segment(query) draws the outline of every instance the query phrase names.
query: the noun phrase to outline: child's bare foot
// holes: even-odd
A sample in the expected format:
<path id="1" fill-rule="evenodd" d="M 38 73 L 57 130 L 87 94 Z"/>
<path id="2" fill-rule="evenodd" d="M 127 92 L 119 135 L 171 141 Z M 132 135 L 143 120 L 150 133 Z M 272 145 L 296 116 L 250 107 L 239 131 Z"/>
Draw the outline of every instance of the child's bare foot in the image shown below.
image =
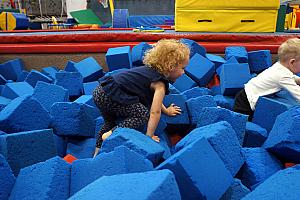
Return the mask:
<path id="1" fill-rule="evenodd" d="M 94 159 L 96 157 L 100 150 L 101 149 L 96 147 L 95 150 L 93 157 Z"/>
<path id="2" fill-rule="evenodd" d="M 112 130 L 111 130 L 107 132 L 102 135 L 102 140 L 104 140 L 108 138 L 112 133 Z"/>

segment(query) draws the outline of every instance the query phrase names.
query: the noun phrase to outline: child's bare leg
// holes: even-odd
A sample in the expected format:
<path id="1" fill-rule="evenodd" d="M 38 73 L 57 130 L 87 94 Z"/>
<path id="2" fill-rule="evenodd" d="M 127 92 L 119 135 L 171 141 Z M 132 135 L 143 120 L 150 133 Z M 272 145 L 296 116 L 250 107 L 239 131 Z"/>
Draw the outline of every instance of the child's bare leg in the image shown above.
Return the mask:
<path id="1" fill-rule="evenodd" d="M 93 157 L 94 158 L 97 156 L 100 150 L 100 148 L 96 147 L 95 150 Z"/>

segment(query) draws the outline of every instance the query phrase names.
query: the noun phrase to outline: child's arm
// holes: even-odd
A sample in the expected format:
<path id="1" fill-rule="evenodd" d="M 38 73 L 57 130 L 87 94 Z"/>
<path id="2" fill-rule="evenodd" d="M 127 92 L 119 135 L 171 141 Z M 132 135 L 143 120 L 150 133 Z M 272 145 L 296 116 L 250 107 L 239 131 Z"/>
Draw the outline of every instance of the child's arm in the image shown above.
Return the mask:
<path id="1" fill-rule="evenodd" d="M 147 135 L 156 141 L 159 142 L 159 138 L 156 136 L 154 134 L 160 119 L 161 114 L 162 106 L 163 99 L 165 95 L 165 87 L 164 83 L 159 81 L 160 82 L 155 82 L 151 84 L 151 88 L 154 90 L 154 94 L 152 103 L 150 111 L 150 117 L 148 123 L 146 135 Z"/>
<path id="2" fill-rule="evenodd" d="M 295 80 L 297 80 L 290 77 L 285 77 L 280 80 L 280 85 L 284 88 L 290 93 L 291 93 L 294 98 L 299 102 L 300 102 L 300 86 L 298 85 L 297 84 Z"/>
<path id="3" fill-rule="evenodd" d="M 294 76 L 295 82 L 298 84 L 296 85 L 300 85 L 300 77 L 296 75 Z"/>
<path id="4" fill-rule="evenodd" d="M 162 112 L 167 115 L 170 116 L 175 116 L 179 114 L 181 114 L 181 110 L 179 106 L 176 106 L 173 102 L 167 109 L 164 105 L 163 103 L 162 106 Z"/>

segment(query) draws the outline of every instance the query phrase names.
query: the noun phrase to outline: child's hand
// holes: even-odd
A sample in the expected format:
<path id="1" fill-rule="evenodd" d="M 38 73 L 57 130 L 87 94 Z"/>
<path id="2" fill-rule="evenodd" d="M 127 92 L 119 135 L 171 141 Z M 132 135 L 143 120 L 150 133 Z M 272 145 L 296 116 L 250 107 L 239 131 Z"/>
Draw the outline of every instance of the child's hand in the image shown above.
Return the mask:
<path id="1" fill-rule="evenodd" d="M 160 142 L 160 138 L 157 136 L 154 135 L 151 137 L 154 141 L 159 142 Z"/>
<path id="2" fill-rule="evenodd" d="M 176 106 L 173 102 L 167 109 L 167 115 L 170 116 L 177 116 L 175 115 L 181 114 L 181 110 L 179 106 Z"/>

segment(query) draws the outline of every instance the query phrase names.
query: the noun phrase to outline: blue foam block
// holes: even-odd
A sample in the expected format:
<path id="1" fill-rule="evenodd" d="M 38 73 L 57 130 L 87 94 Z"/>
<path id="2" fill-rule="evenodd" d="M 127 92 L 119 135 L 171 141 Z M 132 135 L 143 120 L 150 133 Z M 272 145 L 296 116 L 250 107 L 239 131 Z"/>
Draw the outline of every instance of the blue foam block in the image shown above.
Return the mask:
<path id="1" fill-rule="evenodd" d="M 15 182 L 15 176 L 14 176 L 10 167 L 5 158 L 0 153 L 0 199 L 4 199 L 2 200 L 8 199 Z"/>
<path id="2" fill-rule="evenodd" d="M 0 135 L 0 153 L 4 156 L 11 167 L 15 175 L 17 175 L 20 169 L 31 165 L 40 162 L 44 161 L 56 155 L 56 151 L 54 142 L 53 137 L 53 133 L 52 129 L 42 129 L 44 130 L 29 131 L 10 134 Z"/>
<path id="3" fill-rule="evenodd" d="M 21 59 L 20 58 L 16 58 L 18 59 L 11 60 L 4 63 L 0 64 L 0 74 L 7 80 L 11 80 L 16 81 L 18 77 L 22 72 L 23 69 L 24 71 L 24 65 Z"/>
<path id="4" fill-rule="evenodd" d="M 223 64 L 238 64 L 239 63 L 236 59 L 235 57 L 233 57 L 229 58 L 229 59 L 224 62 L 226 63 L 224 63 L 217 68 L 215 68 L 216 70 L 217 75 L 220 76 L 222 67 L 225 65 Z"/>
<path id="5" fill-rule="evenodd" d="M 108 152 L 112 151 L 115 147 L 123 145 L 136 152 L 142 155 L 146 158 L 153 162 L 155 164 L 157 164 L 161 159 L 164 152 L 164 150 L 159 144 L 149 137 L 136 130 L 127 128 L 117 128 L 110 137 L 107 138 L 103 143 L 100 152 Z"/>
<path id="6" fill-rule="evenodd" d="M 232 127 L 235 131 L 239 140 L 239 141 L 242 146 L 245 133 L 245 129 L 248 116 L 238 113 L 229 110 L 224 108 L 207 107 L 202 109 L 201 115 L 199 115 L 199 119 L 198 122 L 197 127 L 199 127 L 207 125 L 221 121 L 227 121 Z"/>
<path id="7" fill-rule="evenodd" d="M 248 52 L 248 60 L 251 73 L 252 72 L 259 73 L 264 70 L 268 68 L 272 65 L 272 58 L 270 50 L 261 50 L 257 51 L 254 51 Z"/>
<path id="8" fill-rule="evenodd" d="M 25 82 L 29 83 L 32 87 L 35 87 L 37 82 L 40 81 L 46 82 L 47 83 L 51 83 L 53 82 L 52 78 L 51 78 L 44 74 L 36 70 L 31 70 L 25 79 Z"/>
<path id="9" fill-rule="evenodd" d="M 214 100 L 213 96 L 209 95 L 204 95 L 194 98 L 192 98 L 186 101 L 187 108 L 190 121 L 193 125 L 196 125 L 198 122 L 198 117 L 201 112 L 202 112 L 202 108 L 207 107 L 217 107 L 217 105 L 215 101 Z"/>
<path id="10" fill-rule="evenodd" d="M 160 131 L 160 133 L 156 135 L 159 135 L 160 140 L 159 144 L 164 150 L 163 158 L 164 160 L 168 159 L 171 155 L 172 154 L 171 149 L 171 145 L 167 132 L 163 131 Z"/>
<path id="11" fill-rule="evenodd" d="M 55 84 L 63 87 L 68 90 L 69 90 L 69 95 L 72 96 L 80 96 L 83 92 L 83 79 L 80 73 L 76 72 L 70 72 L 60 71 L 56 73 L 56 79 Z"/>
<path id="12" fill-rule="evenodd" d="M 276 159 L 276 157 L 269 153 L 264 149 L 259 147 L 255 148 L 243 148 L 245 159 L 245 164 L 242 169 L 241 172 L 241 180 L 243 184 L 252 190 L 254 189 L 253 186 L 257 187 L 256 186 L 264 181 L 269 177 L 278 171 L 282 169 L 283 169 L 282 165 L 279 160 Z"/>
<path id="13" fill-rule="evenodd" d="M 22 70 L 22 71 L 18 76 L 16 81 L 18 82 L 22 82 L 25 81 L 26 78 L 29 73 L 28 71 L 24 70 Z"/>
<path id="14" fill-rule="evenodd" d="M 77 159 L 90 158 L 93 156 L 95 149 L 96 139 L 94 138 L 90 138 L 86 139 L 86 138 L 84 139 L 69 139 L 68 141 L 67 150 L 66 154 L 70 154 L 76 157 Z"/>
<path id="15" fill-rule="evenodd" d="M 66 156 L 67 146 L 68 142 L 68 138 L 65 136 L 61 136 L 54 134 L 53 133 L 53 137 L 56 148 L 57 154 L 58 156 L 62 157 L 62 158 Z"/>
<path id="16" fill-rule="evenodd" d="M 169 82 L 169 90 L 170 94 L 180 94 L 180 91 L 171 84 Z"/>
<path id="17" fill-rule="evenodd" d="M 248 54 L 246 48 L 242 46 L 229 46 L 225 48 L 225 59 L 227 60 L 231 58 L 231 57 L 235 57 L 239 63 L 247 63 L 248 61 Z"/>
<path id="18" fill-rule="evenodd" d="M 106 153 L 102 153 L 98 155 L 93 159 L 84 159 L 78 160 L 72 163 L 71 181 L 70 190 L 70 194 L 71 196 L 86 186 L 99 178 L 103 176 L 109 176 L 117 174 L 124 174 L 129 173 L 150 171 L 153 170 L 153 166 L 151 162 L 139 154 L 135 152 L 130 150 L 124 146 L 120 146 L 115 148 L 112 152 Z"/>
<path id="19" fill-rule="evenodd" d="M 265 148 L 269 151 L 273 153 L 284 160 L 291 162 L 300 163 L 300 145 L 299 147 L 300 139 L 299 135 L 300 121 L 300 106 L 296 106 L 284 112 L 277 117 L 273 127 L 268 137 L 263 146 Z"/>
<path id="20" fill-rule="evenodd" d="M 173 86 L 179 90 L 181 92 L 183 92 L 187 90 L 197 86 L 197 83 L 190 78 L 190 77 L 185 74 L 184 74 L 177 79 L 176 80 L 173 84 Z"/>
<path id="21" fill-rule="evenodd" d="M 83 95 L 81 96 L 73 102 L 77 103 L 81 103 L 91 106 L 96 107 L 96 106 L 93 100 L 93 96 L 91 95 Z"/>
<path id="22" fill-rule="evenodd" d="M 74 64 L 75 70 L 80 73 L 83 78 L 83 82 L 87 82 L 96 81 L 101 77 L 103 76 L 103 69 L 93 57 L 89 57 L 85 59 L 84 59 L 79 62 Z"/>
<path id="23" fill-rule="evenodd" d="M 223 108 L 230 109 L 228 110 L 233 110 L 234 106 L 235 99 L 233 98 L 235 97 L 227 96 L 220 95 L 216 95 L 215 94 L 214 99 L 218 106 L 222 107 Z"/>
<path id="24" fill-rule="evenodd" d="M 33 98 L 29 95 L 25 95 L 12 100 L 0 113 L 0 129 L 8 133 L 14 133 L 22 131 L 35 130 L 48 128 L 50 121 L 50 116 L 48 112 L 43 108 L 37 100 Z"/>
<path id="25" fill-rule="evenodd" d="M 0 111 L 4 109 L 4 107 L 8 105 L 11 101 L 12 100 L 1 96 L 0 97 Z"/>
<path id="26" fill-rule="evenodd" d="M 228 190 L 226 192 L 222 197 L 220 200 L 240 200 L 249 193 L 250 193 L 250 190 L 248 188 L 244 186 L 240 180 L 235 178 L 232 183 Z"/>
<path id="27" fill-rule="evenodd" d="M 225 166 L 233 176 L 235 176 L 244 163 L 244 158 L 242 152 L 242 150 L 235 132 L 229 123 L 224 121 L 216 123 L 195 129 L 186 136 L 176 144 L 175 149 L 177 152 L 192 143 L 204 137 L 208 140 L 211 145 L 218 154 Z"/>
<path id="28" fill-rule="evenodd" d="M 195 81 L 197 82 L 199 86 L 205 86 L 209 83 L 212 78 L 214 74 L 214 63 L 209 60 L 206 58 L 198 54 L 196 54 L 191 58 L 189 63 L 185 69 L 186 74 L 190 77 Z"/>
<path id="29" fill-rule="evenodd" d="M 38 163 L 31 166 L 25 168 L 21 170 L 18 176 L 10 197 L 11 200 L 28 199 L 26 198 L 35 199 L 68 199 L 69 195 L 70 180 L 71 166 L 62 159 L 58 157 L 55 157 L 44 162 Z"/>
<path id="30" fill-rule="evenodd" d="M 165 199 L 163 200 L 179 200 L 181 199 L 177 184 L 173 173 L 168 170 L 161 170 L 159 171 L 153 171 L 140 173 L 120 174 L 122 175 L 105 176 L 98 179 L 74 195 L 70 200 L 89 199 L 97 199 L 100 197 L 104 200 L 118 200 L 121 196 L 124 200 L 128 199 L 149 200 Z"/>
<path id="31" fill-rule="evenodd" d="M 249 68 L 248 64 L 244 63 L 242 64 L 224 64 L 222 67 L 220 77 L 221 94 L 226 95 L 234 95 L 243 88 L 244 88 L 244 84 L 245 84 L 249 81 L 251 77 Z"/>
<path id="32" fill-rule="evenodd" d="M 185 96 L 178 94 L 172 94 L 165 96 L 165 97 L 163 101 L 164 105 L 167 107 L 173 103 L 181 108 L 181 113 L 180 115 L 172 116 L 168 116 L 164 114 L 161 115 L 162 119 L 167 123 L 172 124 L 189 124 L 189 118 L 187 109 L 185 101 L 186 101 Z"/>
<path id="33" fill-rule="evenodd" d="M 21 96 L 25 95 L 29 95 L 33 94 L 33 87 L 26 82 L 14 82 L 12 83 L 7 83 L 4 87 L 1 93 L 1 96 L 11 99 L 14 99 Z"/>
<path id="34" fill-rule="evenodd" d="M 208 59 L 215 64 L 215 70 L 220 67 L 220 66 L 226 62 L 226 60 L 222 57 L 217 55 L 211 54 L 206 54 L 207 59 Z"/>
<path id="35" fill-rule="evenodd" d="M 33 97 L 38 100 L 41 105 L 49 112 L 50 112 L 51 106 L 56 102 L 64 102 L 69 101 L 69 97 L 68 90 L 67 90 L 60 86 L 43 82 L 39 81 L 37 83 L 32 96 Z"/>
<path id="36" fill-rule="evenodd" d="M 4 85 L 8 82 L 7 81 L 0 73 L 0 85 Z"/>
<path id="37" fill-rule="evenodd" d="M 143 64 L 143 58 L 145 54 L 146 51 L 152 48 L 152 46 L 145 42 L 142 42 L 132 48 L 132 54 L 131 52 L 132 58 L 132 62 L 133 66 L 142 66 Z"/>
<path id="38" fill-rule="evenodd" d="M 76 62 L 72 61 L 69 60 L 66 64 L 64 71 L 71 72 L 76 72 L 75 66 Z"/>
<path id="39" fill-rule="evenodd" d="M 122 68 L 130 68 L 132 67 L 131 54 L 130 50 L 130 46 L 122 46 L 124 47 L 109 48 L 106 54 L 106 61 L 109 71 L 111 71 Z"/>
<path id="40" fill-rule="evenodd" d="M 288 100 L 282 98 L 270 96 L 271 97 L 260 97 L 257 102 L 252 122 L 253 122 L 259 125 L 263 128 L 264 128 L 269 132 L 270 132 L 276 119 L 276 117 L 290 108 L 294 105 L 296 105 L 292 102 Z"/>
<path id="41" fill-rule="evenodd" d="M 232 180 L 232 177 L 230 173 L 225 167 L 223 163 L 215 151 L 206 139 L 202 138 L 188 145 L 179 151 L 174 154 L 168 159 L 158 166 L 156 169 L 169 169 L 175 174 L 176 180 L 178 184 L 182 199 L 219 199 L 223 195 L 230 185 Z"/>
<path id="42" fill-rule="evenodd" d="M 300 165 L 296 165 L 295 167 L 287 168 L 289 169 L 282 170 L 276 173 L 261 184 L 252 192 L 243 198 L 243 200 L 250 200 L 257 199 L 264 200 L 285 199 L 294 200 L 298 200 L 300 195 L 300 181 L 299 183 L 300 177 Z"/>
<path id="43" fill-rule="evenodd" d="M 182 91 L 182 95 L 184 95 L 185 96 L 187 100 L 191 98 L 194 98 L 205 95 L 212 95 L 212 91 L 210 89 L 203 87 L 194 87 L 192 88 L 187 90 L 183 92 Z"/>
<path id="44" fill-rule="evenodd" d="M 41 69 L 43 70 L 41 72 L 47 76 L 53 79 L 52 80 L 56 79 L 55 78 L 55 73 L 59 71 L 59 69 L 57 67 L 53 66 L 49 67 L 45 67 Z"/>
<path id="45" fill-rule="evenodd" d="M 92 95 L 94 90 L 99 84 L 99 83 L 98 81 L 95 81 L 91 82 L 83 83 L 83 93 L 86 95 Z"/>
<path id="46" fill-rule="evenodd" d="M 243 146 L 246 147 L 261 147 L 267 138 L 268 136 L 268 132 L 263 128 L 256 124 L 251 122 L 247 122 L 246 124 L 246 128 L 244 140 Z"/>
<path id="47" fill-rule="evenodd" d="M 89 105 L 72 102 L 56 102 L 51 108 L 50 113 L 52 117 L 51 126 L 57 135 L 81 136 L 90 137 L 94 137 L 95 133 L 95 119 L 100 116 L 98 109 Z"/>
<path id="48" fill-rule="evenodd" d="M 113 12 L 112 23 L 112 27 L 115 28 L 128 28 L 129 26 L 129 13 L 128 9 L 114 9 Z"/>
<path id="49" fill-rule="evenodd" d="M 196 42 L 192 40 L 188 39 L 181 39 L 180 41 L 185 44 L 189 47 L 191 52 L 190 54 L 190 58 L 192 58 L 196 53 L 203 56 L 204 58 L 206 55 L 206 51 L 205 47 L 202 46 Z"/>

